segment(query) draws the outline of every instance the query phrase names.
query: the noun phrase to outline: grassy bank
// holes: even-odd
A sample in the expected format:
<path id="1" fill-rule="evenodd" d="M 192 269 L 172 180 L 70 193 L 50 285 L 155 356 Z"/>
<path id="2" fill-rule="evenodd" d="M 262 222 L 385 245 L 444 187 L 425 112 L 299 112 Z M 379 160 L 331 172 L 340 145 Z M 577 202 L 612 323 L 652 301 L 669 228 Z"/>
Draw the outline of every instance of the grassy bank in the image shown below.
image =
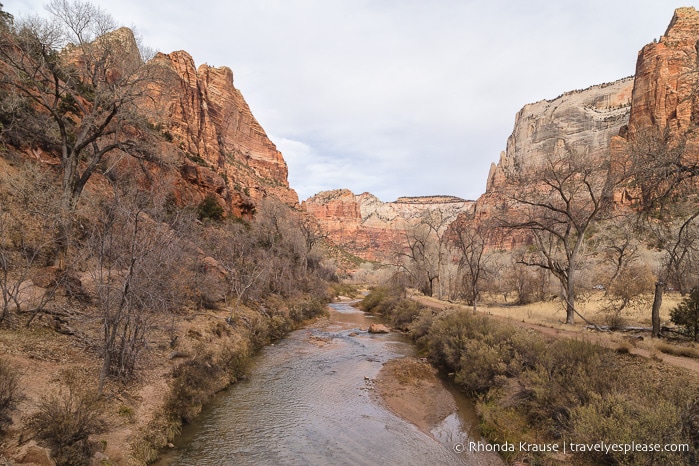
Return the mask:
<path id="1" fill-rule="evenodd" d="M 405 298 L 399 289 L 375 288 L 361 303 L 362 310 L 381 314 L 397 328 L 407 331 L 430 361 L 452 373 L 456 382 L 476 400 L 482 434 L 496 445 L 515 445 L 514 451 L 501 452 L 507 461 L 526 461 L 530 464 L 622 464 L 636 465 L 657 464 L 697 464 L 699 450 L 699 384 L 695 376 L 655 361 L 611 350 L 580 340 L 547 338 L 533 330 L 527 330 L 467 311 L 450 309 L 437 313 Z M 686 452 L 638 451 L 627 452 L 608 450 L 562 454 L 549 451 L 521 451 L 520 442 L 533 445 L 559 445 L 562 451 L 563 444 L 652 445 L 688 445 Z"/>

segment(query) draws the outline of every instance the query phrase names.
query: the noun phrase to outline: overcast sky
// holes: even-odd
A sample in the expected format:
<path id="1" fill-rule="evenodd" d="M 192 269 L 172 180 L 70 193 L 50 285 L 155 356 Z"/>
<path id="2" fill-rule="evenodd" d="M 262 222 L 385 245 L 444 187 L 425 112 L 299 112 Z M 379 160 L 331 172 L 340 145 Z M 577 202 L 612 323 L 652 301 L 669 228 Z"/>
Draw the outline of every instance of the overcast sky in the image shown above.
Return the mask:
<path id="1" fill-rule="evenodd" d="M 136 28 L 147 45 L 164 53 L 186 49 L 198 64 L 231 67 L 236 82 L 256 117 L 289 164 L 289 179 L 302 201 L 321 190 L 347 188 L 357 193 L 368 191 L 389 202 L 400 196 L 446 194 L 475 200 L 484 190 L 490 164 L 497 161 L 512 130 L 515 114 L 523 105 L 634 74 L 638 50 L 664 33 L 676 7 L 691 5 L 665 0 L 202 0 L 95 0 L 121 24 Z M 1 0 L 5 10 L 17 16 L 43 12 L 44 0 Z"/>

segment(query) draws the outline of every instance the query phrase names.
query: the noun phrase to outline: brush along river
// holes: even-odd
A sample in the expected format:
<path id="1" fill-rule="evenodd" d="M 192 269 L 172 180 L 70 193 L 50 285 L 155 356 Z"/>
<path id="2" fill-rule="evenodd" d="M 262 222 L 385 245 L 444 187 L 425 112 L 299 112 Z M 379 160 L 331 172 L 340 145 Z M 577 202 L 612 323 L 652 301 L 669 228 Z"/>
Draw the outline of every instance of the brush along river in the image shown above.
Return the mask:
<path id="1" fill-rule="evenodd" d="M 475 413 L 469 401 L 446 383 L 445 387 L 455 398 L 457 409 L 433 425 L 422 430 L 388 410 L 376 394 L 375 380 L 383 364 L 393 359 L 412 355 L 414 351 L 409 342 L 400 334 L 369 334 L 364 330 L 375 320 L 345 303 L 331 304 L 330 318 L 322 324 L 293 332 L 286 339 L 264 349 L 254 359 L 249 378 L 232 386 L 217 396 L 193 423 L 185 427 L 174 448 L 158 464 L 162 465 L 283 464 L 316 465 L 339 464 L 357 465 L 392 464 L 455 464 L 482 465 L 503 464 L 494 454 L 465 452 L 460 446 L 477 439 Z"/>

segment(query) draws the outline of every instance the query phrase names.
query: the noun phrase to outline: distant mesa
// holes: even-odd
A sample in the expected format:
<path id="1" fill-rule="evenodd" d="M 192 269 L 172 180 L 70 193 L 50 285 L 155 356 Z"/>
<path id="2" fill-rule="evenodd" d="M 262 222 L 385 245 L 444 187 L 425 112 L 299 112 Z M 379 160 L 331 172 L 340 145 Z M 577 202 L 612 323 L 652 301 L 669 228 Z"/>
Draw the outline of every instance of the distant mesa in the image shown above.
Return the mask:
<path id="1" fill-rule="evenodd" d="M 436 195 L 432 196 L 400 197 L 394 203 L 413 204 L 435 204 L 442 203 L 440 204 L 453 203 L 464 203 L 469 201 L 455 196 L 443 195 Z"/>

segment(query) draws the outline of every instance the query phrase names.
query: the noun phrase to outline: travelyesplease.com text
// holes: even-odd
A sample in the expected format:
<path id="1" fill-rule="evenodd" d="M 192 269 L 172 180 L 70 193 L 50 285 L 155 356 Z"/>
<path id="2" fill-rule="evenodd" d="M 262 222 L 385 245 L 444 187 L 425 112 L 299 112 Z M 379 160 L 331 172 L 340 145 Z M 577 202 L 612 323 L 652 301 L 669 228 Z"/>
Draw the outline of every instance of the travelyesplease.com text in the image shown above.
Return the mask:
<path id="1" fill-rule="evenodd" d="M 574 453 L 582 453 L 591 452 L 608 454 L 613 452 L 626 454 L 644 452 L 686 452 L 690 450 L 688 444 L 650 444 L 633 442 L 629 443 L 610 443 L 606 442 L 586 443 L 563 442 L 559 443 L 531 443 L 525 442 L 513 443 L 507 442 L 500 444 L 495 443 L 491 444 L 480 442 L 470 441 L 466 444 L 460 443 L 455 444 L 453 448 L 456 453 L 473 452 L 533 452 Z"/>

